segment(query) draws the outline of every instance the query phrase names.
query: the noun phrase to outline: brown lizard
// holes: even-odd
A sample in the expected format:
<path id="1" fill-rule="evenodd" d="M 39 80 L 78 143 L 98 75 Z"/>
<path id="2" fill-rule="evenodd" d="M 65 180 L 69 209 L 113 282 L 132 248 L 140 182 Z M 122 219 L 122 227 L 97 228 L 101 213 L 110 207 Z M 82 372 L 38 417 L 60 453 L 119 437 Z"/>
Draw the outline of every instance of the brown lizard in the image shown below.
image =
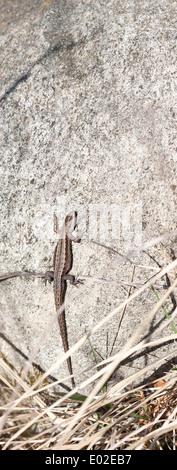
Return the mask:
<path id="1" fill-rule="evenodd" d="M 80 242 L 81 236 L 73 237 L 72 234 L 76 226 L 77 217 L 77 213 L 74 211 L 65 217 L 65 221 L 61 230 L 60 237 L 56 246 L 54 256 L 54 290 L 55 304 L 58 317 L 58 321 L 64 350 L 64 352 L 67 352 L 69 348 L 67 336 L 67 330 L 66 326 L 64 304 L 65 300 L 66 288 L 66 280 L 68 279 L 72 284 L 76 284 L 74 276 L 68 274 L 72 267 L 72 242 Z M 70 375 L 73 375 L 72 368 L 71 359 L 72 358 L 68 357 L 67 362 Z M 72 386 L 75 386 L 74 378 L 71 377 Z"/>

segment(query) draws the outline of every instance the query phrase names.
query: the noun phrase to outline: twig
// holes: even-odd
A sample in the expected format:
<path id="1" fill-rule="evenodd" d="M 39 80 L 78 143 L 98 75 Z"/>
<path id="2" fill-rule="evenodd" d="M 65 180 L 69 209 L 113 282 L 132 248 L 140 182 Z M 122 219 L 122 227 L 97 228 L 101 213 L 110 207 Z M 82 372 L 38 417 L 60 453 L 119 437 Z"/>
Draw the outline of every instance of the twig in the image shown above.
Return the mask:
<path id="1" fill-rule="evenodd" d="M 53 281 L 53 271 L 46 271 L 46 273 L 38 273 L 27 271 L 17 271 L 15 272 L 5 273 L 0 275 L 0 281 L 2 281 L 15 277 L 33 277 L 44 278 L 44 279 L 49 281 L 49 282 Z"/>
<path id="2" fill-rule="evenodd" d="M 139 288 L 143 286 L 147 283 L 147 281 L 143 283 L 133 282 L 117 281 L 119 280 L 113 281 L 103 278 L 99 278 L 92 276 L 83 276 L 79 275 L 76 279 L 78 281 L 91 280 L 95 282 L 102 283 L 107 283 L 113 285 L 118 285 L 126 287 L 130 287 Z M 161 286 L 157 285 L 154 284 L 154 288 L 155 287 L 158 289 L 167 289 L 167 285 L 165 284 Z M 154 276 L 155 275 L 151 276 L 154 277 Z M 149 280 L 151 279 L 150 277 Z"/>
<path id="3" fill-rule="evenodd" d="M 116 340 L 121 323 L 126 309 L 127 305 L 125 305 L 122 310 L 117 326 L 116 331 L 113 338 L 110 349 L 109 354 L 110 356 L 112 353 L 112 351 Z M 135 270 L 135 266 L 133 266 L 131 277 L 131 284 L 133 284 L 132 282 L 134 275 Z M 128 291 L 127 295 L 127 299 L 129 298 L 131 291 L 131 287 L 130 285 Z"/>
<path id="4" fill-rule="evenodd" d="M 14 272 L 6 273 L 0 275 L 0 282 L 11 278 L 18 277 L 33 277 L 42 278 L 50 282 L 54 281 L 53 280 L 53 271 L 47 271 L 44 273 L 39 273 L 28 271 L 18 271 Z M 77 278 L 77 281 L 90 280 L 90 279 L 95 282 L 102 283 L 106 283 L 114 285 L 119 285 L 121 286 L 138 288 L 143 286 L 146 282 L 145 283 L 141 283 L 118 281 L 113 281 L 102 278 L 93 277 L 85 276 L 80 276 L 80 274 Z M 154 286 L 155 288 L 162 289 L 167 289 L 167 285 L 161 285 L 163 286 L 155 285 Z M 153 278 L 155 276 L 153 275 L 149 280 Z"/>

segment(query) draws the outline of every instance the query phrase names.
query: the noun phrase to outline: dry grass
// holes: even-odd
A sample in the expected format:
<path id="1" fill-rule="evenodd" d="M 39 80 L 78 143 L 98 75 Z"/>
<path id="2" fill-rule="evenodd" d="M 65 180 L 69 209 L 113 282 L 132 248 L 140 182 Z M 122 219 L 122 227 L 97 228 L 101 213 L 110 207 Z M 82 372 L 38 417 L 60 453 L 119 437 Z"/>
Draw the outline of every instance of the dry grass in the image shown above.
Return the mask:
<path id="1" fill-rule="evenodd" d="M 159 300 L 155 299 L 153 308 L 148 312 L 146 317 L 125 344 L 121 351 L 105 360 L 95 365 L 87 380 L 82 381 L 82 373 L 76 377 L 79 384 L 74 390 L 64 394 L 56 392 L 56 382 L 52 383 L 48 376 L 67 358 L 68 353 L 55 362 L 45 374 L 38 373 L 29 363 L 19 375 L 3 356 L 0 361 L 1 367 L 1 418 L 0 422 L 1 430 L 0 440 L 2 449 L 20 450 L 24 449 L 31 450 L 35 449 L 84 450 L 116 449 L 120 450 L 147 449 L 151 450 L 176 449 L 177 409 L 177 369 L 171 368 L 159 379 L 152 376 L 143 382 L 144 378 L 153 374 L 155 370 L 175 356 L 177 351 L 175 347 L 176 331 L 173 322 L 177 314 L 177 308 L 170 317 L 165 319 L 151 336 L 147 334 L 149 325 L 171 294 L 175 295 L 177 284 L 176 271 L 177 259 L 159 271 L 153 278 L 153 283 L 157 282 L 167 274 L 174 274 L 174 280 Z M 171 347 L 168 354 L 159 358 L 152 358 L 152 362 L 147 366 L 110 387 L 106 388 L 109 379 L 117 368 L 121 367 L 122 362 L 136 353 L 145 353 L 147 348 L 162 345 L 168 342 Z M 129 289 L 126 299 L 97 324 L 88 334 L 83 336 L 71 349 L 71 354 L 87 341 L 87 339 L 111 318 L 119 312 L 123 315 L 128 304 L 146 290 L 151 288 L 150 281 L 131 294 Z M 89 384 L 91 391 L 87 396 L 81 394 L 86 388 Z M 166 334 L 168 325 L 173 325 L 170 334 Z M 146 334 L 146 339 L 140 339 Z"/>

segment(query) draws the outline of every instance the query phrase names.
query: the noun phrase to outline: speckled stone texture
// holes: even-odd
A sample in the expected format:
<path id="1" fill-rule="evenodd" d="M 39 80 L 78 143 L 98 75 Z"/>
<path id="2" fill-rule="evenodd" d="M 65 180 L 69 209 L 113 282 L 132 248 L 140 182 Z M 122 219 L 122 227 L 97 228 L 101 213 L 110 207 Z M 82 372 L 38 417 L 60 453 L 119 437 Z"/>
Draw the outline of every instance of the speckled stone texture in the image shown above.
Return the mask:
<path id="1" fill-rule="evenodd" d="M 78 222 L 85 231 L 81 245 L 74 246 L 74 274 L 94 276 L 105 270 L 110 281 L 130 281 L 132 266 L 128 263 L 116 263 L 117 255 L 100 246 L 91 244 L 92 237 L 124 254 L 136 244 L 141 244 L 152 238 L 177 228 L 176 206 L 177 194 L 176 172 L 177 158 L 176 127 L 176 92 L 175 87 L 176 65 L 176 2 L 164 0 L 151 1 L 109 0 L 40 1 L 0 0 L 0 48 L 1 78 L 0 92 L 1 166 L 1 272 L 28 270 L 43 272 L 52 268 L 54 247 L 58 237 L 53 231 L 53 213 L 57 213 L 61 227 L 65 213 L 74 209 L 78 210 Z M 33 351 L 42 332 L 55 312 L 52 286 L 41 279 L 16 278 L 1 283 L 1 349 L 18 368 L 24 365 L 25 359 L 15 348 L 27 356 Z M 69 339 L 71 345 L 95 323 L 125 298 L 127 288 L 113 285 L 96 283 L 79 294 L 78 288 L 76 299 L 72 301 L 73 288 L 68 286 L 66 311 Z M 148 291 L 127 307 L 113 352 L 119 350 L 156 301 L 152 292 Z M 41 347 L 35 361 L 45 369 L 62 353 L 62 345 L 55 317 L 52 326 Z M 107 353 L 107 342 L 111 345 L 119 315 L 92 338 L 92 344 L 104 358 Z M 159 246 L 133 257 L 134 262 L 155 268 L 166 263 L 167 259 Z M 87 342 L 81 350 L 72 356 L 74 372 L 95 363 Z M 123 377 L 145 364 L 148 355 L 132 359 L 128 365 L 117 372 L 117 377 Z M 177 256 L 176 242 L 173 238 L 165 241 L 164 251 Z M 134 282 L 145 282 L 143 270 L 136 267 Z M 159 357 L 172 347 L 171 342 L 153 352 Z M 164 313 L 160 312 L 148 331 L 154 331 L 155 325 L 163 321 Z M 175 308 L 175 297 L 168 302 L 169 313 Z M 67 368 L 60 368 L 55 377 L 67 375 Z M 94 230 L 101 212 L 100 230 Z M 148 269 L 147 274 L 152 275 L 155 271 Z M 111 226 L 111 213 L 115 223 Z M 14 346 L 8 344 L 5 338 L 12 342 Z"/>

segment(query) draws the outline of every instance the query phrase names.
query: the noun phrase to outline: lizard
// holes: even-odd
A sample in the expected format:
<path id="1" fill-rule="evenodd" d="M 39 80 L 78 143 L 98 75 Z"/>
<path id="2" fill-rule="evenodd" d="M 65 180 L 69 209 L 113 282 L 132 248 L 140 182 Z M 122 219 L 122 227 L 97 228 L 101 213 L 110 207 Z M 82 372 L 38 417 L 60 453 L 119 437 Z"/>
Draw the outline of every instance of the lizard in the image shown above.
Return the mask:
<path id="1" fill-rule="evenodd" d="M 60 233 L 60 237 L 56 246 L 54 254 L 54 284 L 53 282 L 55 304 L 56 310 L 58 316 L 58 320 L 63 346 L 64 352 L 67 352 L 69 348 L 67 334 L 67 330 L 65 316 L 65 311 L 64 307 L 66 290 L 67 286 L 67 280 L 69 280 L 71 284 L 76 284 L 75 278 L 72 274 L 68 274 L 72 267 L 72 242 L 80 242 L 82 236 L 73 237 L 72 234 L 76 226 L 77 220 L 77 214 L 75 210 L 65 217 L 64 223 Z M 67 361 L 68 369 L 71 376 L 73 373 L 72 368 L 71 357 L 68 357 Z M 74 378 L 71 377 L 72 386 L 75 386 Z"/>

